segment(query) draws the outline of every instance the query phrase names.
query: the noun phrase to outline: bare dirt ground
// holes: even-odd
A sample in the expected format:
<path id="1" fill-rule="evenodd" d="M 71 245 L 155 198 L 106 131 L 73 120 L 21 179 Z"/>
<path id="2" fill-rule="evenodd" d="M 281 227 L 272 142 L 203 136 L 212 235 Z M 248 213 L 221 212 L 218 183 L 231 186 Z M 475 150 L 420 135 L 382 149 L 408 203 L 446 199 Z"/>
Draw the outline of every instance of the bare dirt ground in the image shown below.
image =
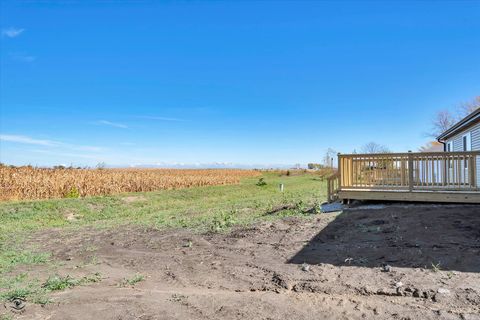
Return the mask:
<path id="1" fill-rule="evenodd" d="M 226 234 L 198 234 L 184 230 L 160 231 L 130 227 L 114 230 L 85 229 L 74 231 L 53 230 L 31 236 L 44 250 L 52 251 L 55 259 L 63 262 L 56 269 L 60 274 L 78 277 L 100 271 L 102 281 L 61 291 L 52 295 L 54 302 L 45 306 L 27 305 L 17 317 L 31 319 L 335 319 L 480 319 L 480 206 L 390 206 L 379 210 L 347 210 L 340 214 L 319 214 L 309 219 L 297 217 L 262 223 L 246 228 L 237 228 Z M 122 287 L 117 284 L 137 274 L 145 275 L 144 281 Z M 36 266 L 30 272 L 47 275 L 46 266 Z"/>

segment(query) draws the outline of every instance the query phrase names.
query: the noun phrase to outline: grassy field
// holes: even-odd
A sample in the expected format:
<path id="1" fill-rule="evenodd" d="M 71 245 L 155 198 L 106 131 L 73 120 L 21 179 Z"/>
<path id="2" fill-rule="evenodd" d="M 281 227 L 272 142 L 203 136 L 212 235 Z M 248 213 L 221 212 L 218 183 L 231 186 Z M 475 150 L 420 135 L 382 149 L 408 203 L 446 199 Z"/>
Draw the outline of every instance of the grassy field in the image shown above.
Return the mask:
<path id="1" fill-rule="evenodd" d="M 326 199 L 325 183 L 320 176 L 308 173 L 295 172 L 288 176 L 277 172 L 262 173 L 266 185 L 258 186 L 259 177 L 244 178 L 238 185 L 196 187 L 178 190 L 164 190 L 156 192 L 128 193 L 110 196 L 0 203 L 0 297 L 5 300 L 16 296 L 29 298 L 40 303 L 47 301 L 44 294 L 48 293 L 49 283 L 42 281 L 23 276 L 16 271 L 35 264 L 56 264 L 52 260 L 49 252 L 39 252 L 29 236 L 38 232 L 43 232 L 52 228 L 81 231 L 84 227 L 105 228 L 112 228 L 125 225 L 138 225 L 156 228 L 189 228 L 201 232 L 222 232 L 237 224 L 245 225 L 256 221 L 274 219 L 288 215 L 296 215 L 307 216 L 316 211 L 320 203 Z M 95 276 L 91 279 L 76 279 L 74 284 L 67 279 L 55 279 L 67 286 L 95 280 Z M 286 187 L 283 193 L 278 189 L 281 182 Z"/>

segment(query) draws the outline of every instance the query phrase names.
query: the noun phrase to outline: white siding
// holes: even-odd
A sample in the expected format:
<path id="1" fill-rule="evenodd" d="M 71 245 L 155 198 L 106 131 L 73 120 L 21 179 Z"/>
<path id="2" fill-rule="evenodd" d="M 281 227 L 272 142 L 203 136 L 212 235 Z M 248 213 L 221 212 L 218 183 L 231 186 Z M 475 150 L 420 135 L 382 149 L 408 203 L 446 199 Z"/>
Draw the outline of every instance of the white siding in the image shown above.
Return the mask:
<path id="1" fill-rule="evenodd" d="M 463 151 L 463 144 L 462 137 L 465 133 L 470 132 L 471 134 L 472 151 L 480 151 L 480 122 L 474 126 L 465 130 L 453 137 L 447 140 L 446 142 L 453 141 L 453 151 L 457 152 L 459 151 Z M 477 186 L 480 186 L 480 157 L 477 157 Z"/>

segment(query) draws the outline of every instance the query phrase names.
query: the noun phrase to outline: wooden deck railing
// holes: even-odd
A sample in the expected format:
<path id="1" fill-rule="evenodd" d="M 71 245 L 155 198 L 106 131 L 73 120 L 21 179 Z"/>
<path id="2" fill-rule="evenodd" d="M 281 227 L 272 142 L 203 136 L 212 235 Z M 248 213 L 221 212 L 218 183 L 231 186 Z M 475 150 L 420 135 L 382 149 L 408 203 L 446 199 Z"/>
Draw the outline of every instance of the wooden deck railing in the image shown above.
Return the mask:
<path id="1" fill-rule="evenodd" d="M 477 160 L 480 165 L 480 151 L 473 152 L 450 152 L 428 153 L 410 153 L 372 154 L 359 154 L 339 155 L 339 189 L 351 189 L 396 190 L 412 191 L 421 190 L 440 190 L 463 191 L 478 190 L 477 179 Z"/>
<path id="2" fill-rule="evenodd" d="M 337 172 L 327 178 L 327 201 L 330 202 L 336 200 L 335 197 L 339 190 L 340 186 L 340 176 L 339 172 Z"/>

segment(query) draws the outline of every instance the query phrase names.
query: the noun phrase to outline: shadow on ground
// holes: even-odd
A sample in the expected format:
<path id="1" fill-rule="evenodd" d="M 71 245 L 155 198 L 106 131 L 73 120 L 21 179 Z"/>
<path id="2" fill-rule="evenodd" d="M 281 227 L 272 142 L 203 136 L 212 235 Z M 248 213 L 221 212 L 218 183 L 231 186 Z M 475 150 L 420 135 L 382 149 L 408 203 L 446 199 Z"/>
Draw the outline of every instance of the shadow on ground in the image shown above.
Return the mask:
<path id="1" fill-rule="evenodd" d="M 383 209 L 350 209 L 345 211 L 320 232 L 300 251 L 290 259 L 290 263 L 300 264 L 304 263 L 313 264 L 325 263 L 341 266 L 379 267 L 386 264 L 396 267 L 429 268 L 439 268 L 443 270 L 453 270 L 467 272 L 480 272 L 480 205 L 465 206 L 441 205 L 432 206 L 418 205 L 410 205 L 405 207 L 397 206 L 390 206 Z"/>

